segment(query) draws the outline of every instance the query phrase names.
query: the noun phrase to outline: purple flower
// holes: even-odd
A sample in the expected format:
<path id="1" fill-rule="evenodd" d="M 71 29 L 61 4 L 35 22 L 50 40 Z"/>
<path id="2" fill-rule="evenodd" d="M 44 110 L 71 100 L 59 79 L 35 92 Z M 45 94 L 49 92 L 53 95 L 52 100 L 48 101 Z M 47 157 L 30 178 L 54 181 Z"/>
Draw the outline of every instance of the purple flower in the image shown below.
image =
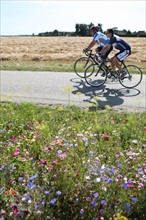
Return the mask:
<path id="1" fill-rule="evenodd" d="M 99 195 L 98 193 L 94 193 L 94 197 L 96 198 L 100 196 Z"/>
<path id="2" fill-rule="evenodd" d="M 23 181 L 23 177 L 19 177 L 18 181 L 21 181 L 19 182 Z"/>
<path id="3" fill-rule="evenodd" d="M 131 204 L 127 203 L 125 205 L 126 210 L 129 211 L 130 211 L 130 205 Z"/>
<path id="4" fill-rule="evenodd" d="M 125 184 L 123 184 L 123 186 L 126 190 L 128 187 L 128 186 L 125 182 Z"/>
<path id="5" fill-rule="evenodd" d="M 26 196 L 25 199 L 25 201 L 27 201 L 31 200 L 30 196 Z"/>
<path id="6" fill-rule="evenodd" d="M 112 178 L 109 178 L 108 181 L 108 183 L 112 183 L 113 182 Z"/>
<path id="7" fill-rule="evenodd" d="M 29 178 L 29 181 L 32 181 L 36 178 L 33 176 Z"/>
<path id="8" fill-rule="evenodd" d="M 139 200 L 135 197 L 133 197 L 132 200 L 133 202 L 137 202 Z"/>
<path id="9" fill-rule="evenodd" d="M 96 206 L 97 206 L 97 205 L 96 201 L 92 200 L 91 203 L 91 205 Z"/>
<path id="10" fill-rule="evenodd" d="M 121 163 L 120 165 L 119 163 L 118 168 L 121 169 L 122 167 Z"/>
<path id="11" fill-rule="evenodd" d="M 37 204 L 33 207 L 35 207 L 35 209 L 39 209 L 39 205 Z"/>
<path id="12" fill-rule="evenodd" d="M 36 188 L 36 185 L 31 182 L 30 181 L 27 185 L 28 188 L 32 189 Z"/>
<path id="13" fill-rule="evenodd" d="M 50 201 L 50 204 L 55 204 L 57 200 L 58 199 L 54 198 Z"/>
<path id="14" fill-rule="evenodd" d="M 115 172 L 116 174 L 117 170 L 113 168 L 113 169 L 110 170 L 110 172 L 114 174 Z"/>
<path id="15" fill-rule="evenodd" d="M 84 212 L 84 210 L 82 208 L 80 211 L 81 216 Z"/>
<path id="16" fill-rule="evenodd" d="M 91 157 L 94 153 L 92 152 L 94 151 L 91 151 L 89 153 Z"/>
<path id="17" fill-rule="evenodd" d="M 101 204 L 104 205 L 106 204 L 106 201 L 105 200 L 101 200 Z"/>
<path id="18" fill-rule="evenodd" d="M 56 193 L 57 195 L 61 195 L 63 193 L 61 191 L 57 191 Z"/>
<path id="19" fill-rule="evenodd" d="M 49 191 L 44 191 L 44 193 L 45 195 L 49 195 Z"/>

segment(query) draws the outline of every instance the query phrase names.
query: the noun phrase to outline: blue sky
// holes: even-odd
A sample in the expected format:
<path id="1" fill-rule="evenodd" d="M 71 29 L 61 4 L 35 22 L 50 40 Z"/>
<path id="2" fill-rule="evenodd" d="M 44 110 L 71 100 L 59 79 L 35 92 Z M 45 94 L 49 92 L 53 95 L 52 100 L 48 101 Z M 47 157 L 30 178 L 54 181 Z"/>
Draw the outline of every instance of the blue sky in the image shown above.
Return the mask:
<path id="1" fill-rule="evenodd" d="M 42 1 L 36 0 L 1 0 L 1 24 L 0 35 L 14 35 L 37 34 L 41 32 L 52 31 L 56 29 L 60 31 L 75 31 L 75 24 L 78 23 L 90 24 L 91 22 L 95 24 L 102 23 L 104 31 L 108 28 L 116 27 L 120 30 L 126 29 L 131 31 L 146 30 L 146 0 L 112 0 L 114 1 L 106 0 L 86 1 L 76 0 L 72 1 L 68 0 L 64 1 L 58 0 L 59 1 L 41 0 Z"/>

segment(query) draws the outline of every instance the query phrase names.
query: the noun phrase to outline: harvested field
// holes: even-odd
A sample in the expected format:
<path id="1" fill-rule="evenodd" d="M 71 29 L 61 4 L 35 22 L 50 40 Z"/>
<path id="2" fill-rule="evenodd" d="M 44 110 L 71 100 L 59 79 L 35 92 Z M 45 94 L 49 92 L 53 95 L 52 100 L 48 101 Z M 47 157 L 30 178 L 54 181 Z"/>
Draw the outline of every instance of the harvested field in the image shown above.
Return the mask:
<path id="1" fill-rule="evenodd" d="M 17 61 L 17 63 L 21 62 L 34 61 L 53 61 L 70 62 L 74 62 L 79 56 L 83 55 L 82 51 L 89 43 L 92 39 L 92 37 L 35 37 L 1 37 L 1 55 L 0 59 L 2 63 L 6 61 Z M 128 38 L 123 38 L 132 46 L 132 54 L 127 58 L 127 62 L 135 64 L 139 64 L 139 66 L 145 66 L 146 62 L 146 38 L 130 38 L 126 37 Z M 113 52 L 116 53 L 115 49 L 111 54 L 111 56 Z"/>

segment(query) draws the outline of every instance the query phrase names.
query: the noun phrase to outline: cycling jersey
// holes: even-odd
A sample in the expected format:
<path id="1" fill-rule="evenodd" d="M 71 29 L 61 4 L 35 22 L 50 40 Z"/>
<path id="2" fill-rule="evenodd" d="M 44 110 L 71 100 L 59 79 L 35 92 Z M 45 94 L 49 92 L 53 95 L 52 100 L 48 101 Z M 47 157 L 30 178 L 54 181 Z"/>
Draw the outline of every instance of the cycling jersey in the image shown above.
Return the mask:
<path id="1" fill-rule="evenodd" d="M 103 47 L 107 44 L 109 43 L 110 39 L 106 37 L 106 35 L 100 32 L 97 32 L 95 33 L 93 38 L 96 42 L 97 43 L 101 46 Z"/>
<path id="2" fill-rule="evenodd" d="M 117 35 L 113 35 L 110 39 L 109 44 L 116 48 L 116 49 L 120 51 L 129 50 L 131 51 L 131 48 L 129 44 L 127 43 L 122 39 L 118 36 Z"/>

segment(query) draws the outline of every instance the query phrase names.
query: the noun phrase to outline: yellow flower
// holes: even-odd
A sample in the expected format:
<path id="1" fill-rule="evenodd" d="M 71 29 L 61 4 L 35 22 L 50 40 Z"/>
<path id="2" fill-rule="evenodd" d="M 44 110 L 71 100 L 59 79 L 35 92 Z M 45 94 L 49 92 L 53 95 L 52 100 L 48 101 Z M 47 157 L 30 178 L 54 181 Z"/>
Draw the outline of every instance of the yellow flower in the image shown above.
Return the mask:
<path id="1" fill-rule="evenodd" d="M 128 218 L 119 214 L 118 213 L 114 219 L 115 220 L 128 220 Z"/>

